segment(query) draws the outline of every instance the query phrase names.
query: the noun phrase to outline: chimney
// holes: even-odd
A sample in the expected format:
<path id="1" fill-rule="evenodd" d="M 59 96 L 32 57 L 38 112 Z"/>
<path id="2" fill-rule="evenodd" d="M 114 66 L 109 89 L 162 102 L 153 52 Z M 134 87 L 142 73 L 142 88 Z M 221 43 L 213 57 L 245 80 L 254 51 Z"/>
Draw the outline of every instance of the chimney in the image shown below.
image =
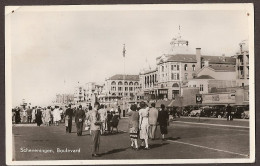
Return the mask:
<path id="1" fill-rule="evenodd" d="M 201 67 L 201 48 L 196 48 L 196 58 L 198 69 L 202 68 Z"/>

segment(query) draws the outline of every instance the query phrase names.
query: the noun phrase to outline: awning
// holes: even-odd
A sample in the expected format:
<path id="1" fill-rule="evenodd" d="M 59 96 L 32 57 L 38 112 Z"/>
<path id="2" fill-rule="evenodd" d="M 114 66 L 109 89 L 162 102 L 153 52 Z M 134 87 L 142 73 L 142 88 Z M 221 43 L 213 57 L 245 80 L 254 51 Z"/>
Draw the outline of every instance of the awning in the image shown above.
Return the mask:
<path id="1" fill-rule="evenodd" d="M 156 102 L 156 106 L 154 106 L 158 108 L 162 106 L 160 105 L 163 104 L 166 106 L 164 107 L 168 107 L 168 106 L 171 102 L 173 100 L 166 100 L 168 101 L 164 100 L 159 100 Z"/>
<path id="2" fill-rule="evenodd" d="M 168 106 L 169 107 L 181 107 L 182 106 L 182 102 L 181 98 L 177 98 L 174 100 L 172 100 Z"/>

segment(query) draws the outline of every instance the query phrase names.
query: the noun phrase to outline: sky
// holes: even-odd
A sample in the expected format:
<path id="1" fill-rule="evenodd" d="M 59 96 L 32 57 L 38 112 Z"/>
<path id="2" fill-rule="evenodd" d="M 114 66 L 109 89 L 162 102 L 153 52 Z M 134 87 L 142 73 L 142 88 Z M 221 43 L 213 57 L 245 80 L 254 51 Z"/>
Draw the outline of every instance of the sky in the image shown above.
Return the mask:
<path id="1" fill-rule="evenodd" d="M 248 19 L 245 10 L 220 10 L 216 11 L 212 10 L 136 10 L 127 11 L 121 10 L 112 10 L 108 11 L 96 10 L 64 11 L 60 10 L 48 11 L 43 10 L 39 12 L 31 11 L 26 6 L 20 8 L 10 15 L 10 38 L 11 58 L 12 100 L 13 106 L 20 104 L 23 98 L 34 105 L 48 104 L 55 99 L 55 94 L 67 92 L 72 93 L 75 86 L 89 82 L 95 82 L 102 83 L 107 78 L 115 74 L 123 74 L 124 70 L 122 52 L 124 43 L 126 47 L 125 70 L 126 74 L 138 74 L 147 60 L 153 69 L 156 65 L 155 58 L 169 52 L 171 39 L 178 33 L 179 25 L 181 29 L 182 38 L 189 41 L 191 53 L 195 53 L 195 48 L 200 47 L 203 54 L 218 56 L 224 54 L 227 56 L 233 56 L 239 49 L 238 44 L 243 40 L 248 38 Z"/>

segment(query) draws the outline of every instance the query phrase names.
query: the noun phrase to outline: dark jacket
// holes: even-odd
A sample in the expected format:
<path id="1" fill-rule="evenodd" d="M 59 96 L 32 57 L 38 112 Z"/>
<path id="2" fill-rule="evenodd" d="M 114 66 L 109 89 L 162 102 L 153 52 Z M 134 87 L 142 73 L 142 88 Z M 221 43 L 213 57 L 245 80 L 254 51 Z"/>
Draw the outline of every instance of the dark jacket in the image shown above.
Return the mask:
<path id="1" fill-rule="evenodd" d="M 81 119 L 83 120 L 81 121 L 82 123 L 85 117 L 85 111 L 82 109 L 77 109 L 75 113 L 75 122 L 78 123 L 80 118 Z"/>
<path id="2" fill-rule="evenodd" d="M 65 112 L 65 116 L 69 116 L 70 119 L 72 119 L 73 114 L 74 114 L 72 109 L 70 108 L 68 108 Z"/>
<path id="3" fill-rule="evenodd" d="M 169 118 L 169 115 L 167 111 L 165 111 L 161 110 L 163 111 L 159 111 L 158 118 L 159 125 L 167 126 Z"/>

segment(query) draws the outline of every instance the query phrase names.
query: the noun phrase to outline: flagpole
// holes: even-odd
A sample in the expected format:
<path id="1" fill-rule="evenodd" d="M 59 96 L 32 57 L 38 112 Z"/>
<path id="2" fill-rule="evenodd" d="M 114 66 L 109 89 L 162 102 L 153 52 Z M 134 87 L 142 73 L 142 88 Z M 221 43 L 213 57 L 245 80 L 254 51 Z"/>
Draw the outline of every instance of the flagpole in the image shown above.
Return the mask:
<path id="1" fill-rule="evenodd" d="M 123 81 L 123 86 L 124 84 L 123 89 L 123 106 L 122 110 L 126 109 L 125 108 L 125 52 L 126 52 L 125 48 L 125 44 L 124 43 L 123 50 L 123 54 L 124 68 Z"/>

